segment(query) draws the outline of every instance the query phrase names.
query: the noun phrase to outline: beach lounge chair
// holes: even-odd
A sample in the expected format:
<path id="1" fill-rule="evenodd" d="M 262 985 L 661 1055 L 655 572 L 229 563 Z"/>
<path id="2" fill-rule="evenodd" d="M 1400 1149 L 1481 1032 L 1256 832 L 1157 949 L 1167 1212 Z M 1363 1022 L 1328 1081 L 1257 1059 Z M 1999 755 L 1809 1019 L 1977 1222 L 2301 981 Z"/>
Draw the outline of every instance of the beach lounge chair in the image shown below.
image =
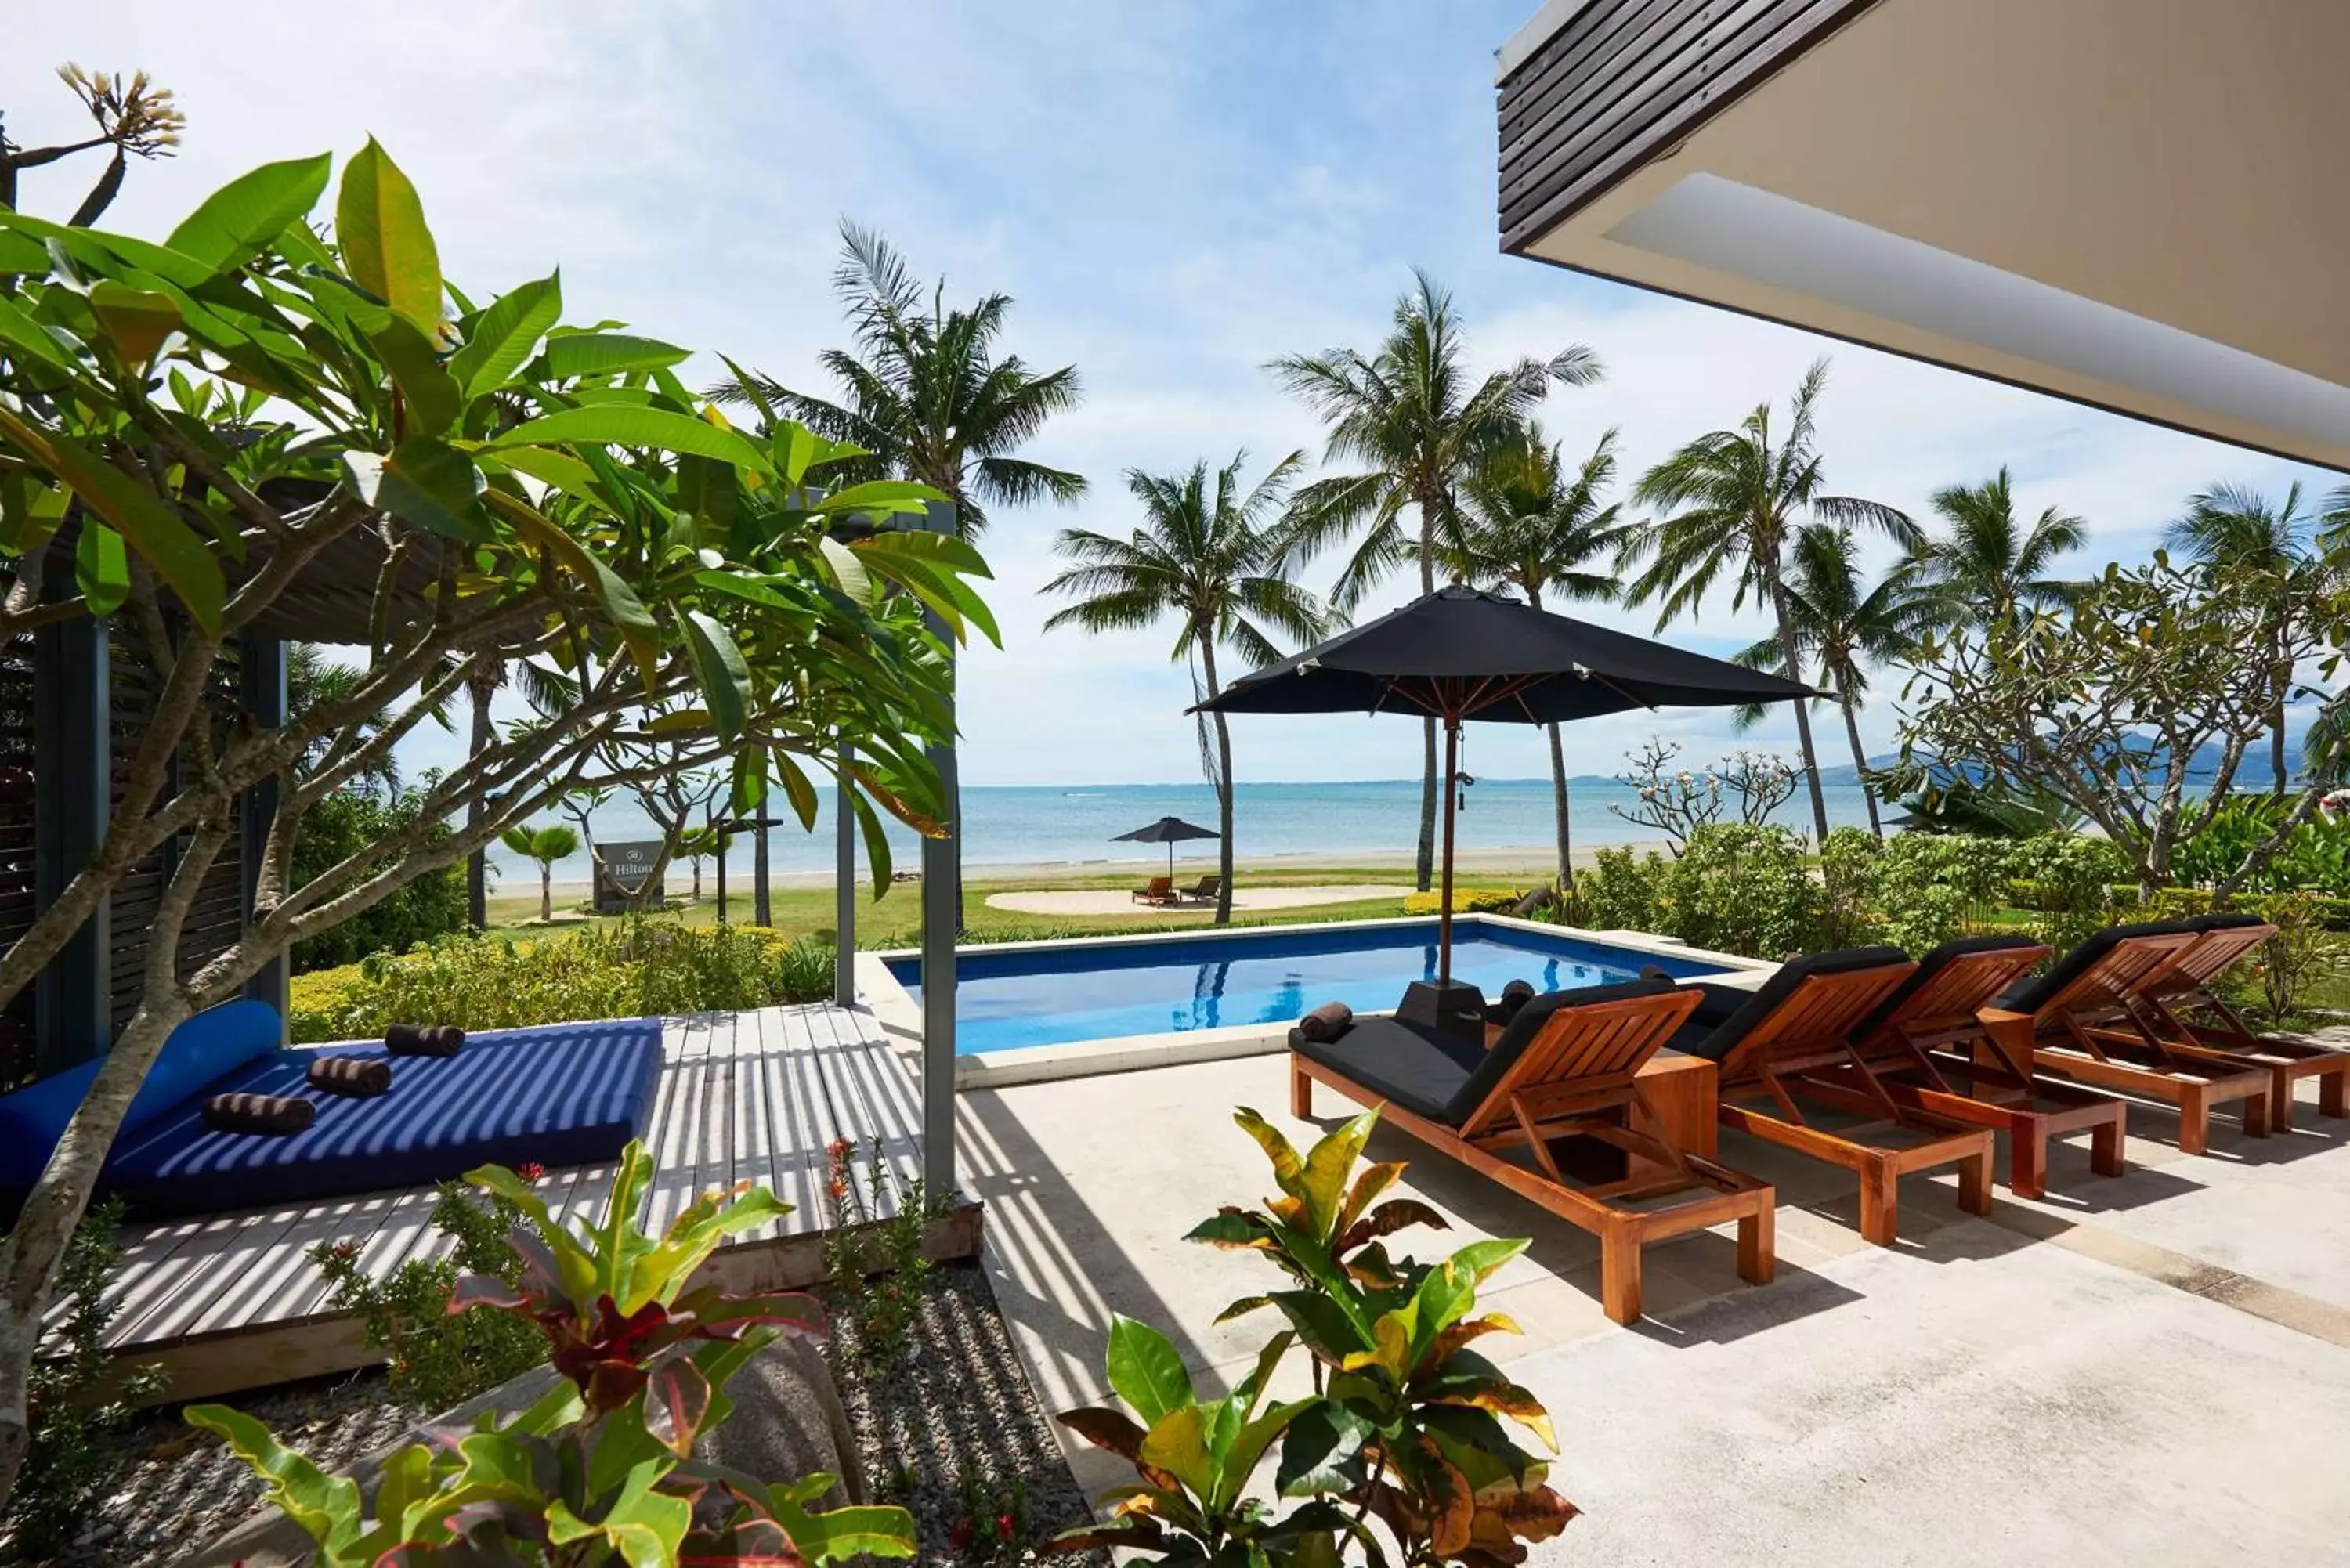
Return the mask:
<path id="1" fill-rule="evenodd" d="M 1145 887 L 1133 889 L 1131 896 L 1134 902 L 1161 906 L 1180 903 L 1180 897 L 1174 888 L 1172 877 L 1153 877 Z"/>
<path id="2" fill-rule="evenodd" d="M 1292 1114 L 1309 1117 L 1315 1080 L 1360 1105 L 1382 1107 L 1382 1120 L 1597 1237 L 1601 1247 L 1602 1309 L 1617 1324 L 1636 1323 L 1641 1314 L 1641 1250 L 1646 1242 L 1737 1220 L 1739 1275 L 1753 1284 L 1768 1283 L 1775 1272 L 1773 1188 L 1675 1145 L 1637 1077 L 1700 1000 L 1667 982 L 1640 981 L 1548 994 L 1526 1004 L 1485 1048 L 1389 1018 L 1361 1021 L 1331 1042 L 1291 1033 Z M 1622 1156 L 1623 1169 L 1591 1182 L 1569 1174 L 1580 1139 Z M 1703 1195 L 1656 1207 L 1633 1205 L 1695 1189 Z"/>
<path id="3" fill-rule="evenodd" d="M 2145 1029 L 2132 1009 L 2150 979 L 2199 940 L 2199 934 L 2173 922 L 2111 927 L 2083 940 L 2044 975 L 2021 981 L 1979 1015 L 1983 1026 L 2012 1059 L 2034 1073 L 2169 1103 L 2179 1109 L 2179 1147 L 2188 1154 L 2204 1153 L 2209 1146 L 2209 1112 L 2216 1106 L 2241 1099 L 2246 1134 L 2260 1137 L 2270 1131 L 2270 1080 L 2266 1070 L 2216 1050 L 2160 1038 Z"/>
<path id="4" fill-rule="evenodd" d="M 2092 1134 L 2091 1168 L 2100 1175 L 2119 1176 L 2124 1168 L 2126 1103 L 2107 1095 L 2047 1078 L 2037 1078 L 1983 1028 L 1978 1012 L 2051 955 L 2049 948 L 2030 936 L 1961 938 L 1924 954 L 1915 971 L 1856 1031 L 1856 1075 L 1876 1078 L 1897 1103 L 2009 1135 L 2009 1187 L 2018 1197 L 2037 1198 L 2044 1194 L 2049 1139 L 2086 1130 Z"/>
<path id="5" fill-rule="evenodd" d="M 1202 876 L 1195 886 L 1180 893 L 1179 899 L 1202 903 L 1212 903 L 1219 898 L 1223 884 L 1221 874 L 1208 874 Z"/>
<path id="6" fill-rule="evenodd" d="M 2271 1075 L 2270 1126 L 2278 1132 L 2291 1131 L 2299 1081 L 2305 1077 L 2318 1078 L 2320 1114 L 2335 1118 L 2350 1115 L 2350 1053 L 2314 1042 L 2254 1033 L 2233 1007 L 2209 988 L 2221 974 L 2276 934 L 2276 927 L 2254 915 L 2217 911 L 2180 922 L 2199 939 L 2151 975 L 2136 994 L 2138 1019 L 2155 1038 L 2199 1045 L 2262 1067 Z"/>
<path id="7" fill-rule="evenodd" d="M 1851 1170 L 1860 1178 L 1860 1229 L 1866 1240 L 1888 1247 L 1897 1241 L 1899 1177 L 1948 1165 L 1959 1168 L 1960 1206 L 1972 1214 L 1990 1210 L 1993 1133 L 1896 1100 L 1869 1074 L 1856 1071 L 1855 1033 L 1918 968 L 1898 948 L 1877 947 L 1818 954 L 1790 961 L 1752 992 L 1700 982 L 1700 1004 L 1671 1043 L 1676 1049 L 1717 1062 L 1721 1072 L 1719 1116 L 1722 1125 Z M 1861 1119 L 1828 1126 L 1805 1113 L 1799 1100 Z"/>

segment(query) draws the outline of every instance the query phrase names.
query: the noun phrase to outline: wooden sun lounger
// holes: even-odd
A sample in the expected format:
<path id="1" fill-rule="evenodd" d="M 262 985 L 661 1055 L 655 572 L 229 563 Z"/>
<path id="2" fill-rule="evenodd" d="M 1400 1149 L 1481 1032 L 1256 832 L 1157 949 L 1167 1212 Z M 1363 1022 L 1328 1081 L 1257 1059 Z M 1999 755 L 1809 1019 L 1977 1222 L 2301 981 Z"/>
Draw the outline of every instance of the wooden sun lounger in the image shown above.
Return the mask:
<path id="1" fill-rule="evenodd" d="M 1180 902 L 1180 897 L 1174 888 L 1171 877 L 1154 877 L 1145 887 L 1132 889 L 1131 901 L 1155 905 L 1170 905 Z"/>
<path id="2" fill-rule="evenodd" d="M 1979 1015 L 1985 1029 L 2009 1059 L 2040 1075 L 2052 1075 L 2095 1086 L 2165 1101 L 2179 1108 L 2179 1147 L 2188 1154 L 2208 1150 L 2210 1112 L 2217 1105 L 2241 1100 L 2246 1134 L 2260 1137 L 2270 1131 L 2270 1081 L 2266 1072 L 2218 1051 L 2151 1037 L 2136 1021 L 2131 1001 L 2147 981 L 2198 940 L 2196 934 L 2176 926 L 2117 927 L 2084 943 L 2037 987 Z"/>
<path id="3" fill-rule="evenodd" d="M 2049 1140 L 2055 1137 L 2086 1130 L 2092 1133 L 2091 1168 L 2100 1176 L 2123 1173 L 2126 1105 L 2113 1096 L 2034 1075 L 1984 1028 L 1977 1014 L 2049 956 L 2052 950 L 2033 940 L 2000 943 L 1959 942 L 1920 960 L 1920 981 L 1883 1017 L 1864 1030 L 1854 1066 L 1858 1076 L 1876 1079 L 1898 1104 L 2009 1135 L 2008 1186 L 2020 1198 L 2043 1196 Z"/>
<path id="4" fill-rule="evenodd" d="M 1382 1120 L 1596 1236 L 1601 1248 L 1602 1308 L 1617 1324 L 1633 1324 L 1641 1316 L 1641 1250 L 1646 1243 L 1736 1220 L 1739 1275 L 1753 1284 L 1768 1283 L 1775 1274 L 1773 1187 L 1676 1146 L 1638 1076 L 1699 1003 L 1697 993 L 1657 984 L 1631 994 L 1637 986 L 1599 988 L 1607 998 L 1579 1004 L 1559 996 L 1553 1011 L 1518 1036 L 1498 1030 L 1488 1062 L 1506 1061 L 1475 1101 L 1439 1117 L 1398 1104 L 1393 1095 L 1356 1081 L 1344 1068 L 1347 1035 L 1309 1057 L 1293 1034 L 1291 1110 L 1301 1118 L 1312 1116 L 1312 1085 L 1317 1080 L 1358 1104 L 1381 1107 Z M 1622 1178 L 1583 1183 L 1563 1168 L 1561 1143 L 1576 1137 L 1596 1140 L 1627 1157 Z M 1634 1208 L 1632 1202 L 1696 1189 L 1705 1195 L 1661 1207 Z M 1391 1019 L 1357 1024 L 1357 1030 L 1409 1030 Z"/>
<path id="5" fill-rule="evenodd" d="M 1889 1246 L 1897 1243 L 1899 1177 L 1951 1164 L 1959 1167 L 1960 1207 L 1971 1214 L 1990 1211 L 1993 1143 L 1991 1131 L 1898 1102 L 1870 1073 L 1858 1072 L 1851 1035 L 1918 967 L 1897 949 L 1881 949 L 1795 961 L 1793 985 L 1775 976 L 1755 993 L 1758 1000 L 1778 994 L 1764 1013 L 1742 1029 L 1739 1012 L 1716 1023 L 1703 1040 L 1684 1030 L 1681 1048 L 1714 1057 L 1721 1068 L 1721 1125 L 1854 1171 L 1860 1179 L 1860 1231 L 1869 1242 Z M 1831 1129 L 1813 1124 L 1797 1101 L 1801 1098 L 1871 1119 Z M 1875 1142 L 1868 1136 L 1898 1127 L 1915 1141 Z M 1859 961 L 1814 970 L 1804 966 L 1838 959 Z"/>
<path id="6" fill-rule="evenodd" d="M 2232 1006 L 2210 988 L 2215 980 L 2276 934 L 2276 927 L 2251 917 L 2212 916 L 2183 922 L 2198 939 L 2147 978 L 2135 994 L 2134 1018 L 2151 1044 L 2185 1044 L 2217 1052 L 2265 1070 L 2270 1077 L 2270 1127 L 2278 1133 L 2292 1130 L 2299 1080 L 2308 1076 L 2319 1079 L 2320 1114 L 2331 1117 L 2350 1116 L 2350 1052 L 2312 1042 L 2255 1033 Z M 2196 1022 L 2199 1015 L 2217 1018 L 2218 1023 Z"/>
<path id="7" fill-rule="evenodd" d="M 1213 903 L 1222 892 L 1222 879 L 1220 874 L 1208 874 L 1202 876 L 1193 888 L 1179 890 L 1178 902 Z"/>

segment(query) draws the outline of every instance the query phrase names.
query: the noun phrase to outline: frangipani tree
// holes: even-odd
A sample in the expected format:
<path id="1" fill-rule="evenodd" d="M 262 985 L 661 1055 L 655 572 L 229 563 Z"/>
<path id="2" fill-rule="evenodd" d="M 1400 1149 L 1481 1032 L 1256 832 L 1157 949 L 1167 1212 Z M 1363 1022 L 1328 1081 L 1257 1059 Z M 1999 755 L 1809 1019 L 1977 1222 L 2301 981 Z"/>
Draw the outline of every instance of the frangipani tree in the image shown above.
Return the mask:
<path id="1" fill-rule="evenodd" d="M 565 327 L 559 275 L 476 301 L 445 281 L 418 192 L 373 142 L 342 171 L 328 242 L 310 224 L 333 172 L 327 155 L 267 165 L 231 182 L 160 242 L 0 214 L 0 637 L 99 620 L 156 675 L 156 698 L 97 849 L 0 957 L 0 1007 L 23 992 L 132 867 L 171 844 L 178 850 L 153 915 L 138 1002 L 0 1251 L 0 1501 L 26 1449 L 26 1371 L 62 1246 L 83 1211 L 125 1109 L 173 1026 L 230 996 L 295 940 L 350 918 L 426 871 L 451 865 L 576 791 L 632 785 L 645 764 L 727 767 L 737 801 L 758 803 L 772 783 L 808 824 L 842 735 L 858 748 L 845 784 L 885 888 L 889 863 L 876 805 L 924 831 L 936 826 L 939 787 L 921 749 L 948 728 L 947 648 L 920 613 L 934 610 L 952 638 L 993 624 L 967 580 L 985 571 L 967 544 L 893 525 L 936 493 L 897 481 L 836 487 L 820 512 L 800 503 L 850 451 L 782 420 L 754 441 L 689 393 L 674 373 L 687 349 L 613 328 Z M 558 698 L 424 786 L 415 833 L 390 835 L 306 879 L 292 875 L 294 843 L 307 812 L 380 759 L 494 660 L 516 665 Z M 335 561 L 366 561 L 348 689 L 281 722 L 222 697 L 223 656 Z M 237 833 L 239 797 L 271 780 L 278 792 L 244 931 L 224 952 L 183 968 L 176 948 L 201 881 Z"/>

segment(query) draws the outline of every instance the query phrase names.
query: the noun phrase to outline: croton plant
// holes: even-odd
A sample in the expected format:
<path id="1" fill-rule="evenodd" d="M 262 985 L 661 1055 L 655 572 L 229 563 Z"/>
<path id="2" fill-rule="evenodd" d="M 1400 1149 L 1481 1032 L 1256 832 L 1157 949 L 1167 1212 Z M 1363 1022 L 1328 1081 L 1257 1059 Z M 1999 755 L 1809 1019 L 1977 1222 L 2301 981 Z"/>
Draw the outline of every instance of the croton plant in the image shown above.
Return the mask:
<path id="1" fill-rule="evenodd" d="M 696 1440 L 731 1413 L 724 1385 L 754 1354 L 782 1334 L 821 1335 L 826 1321 L 813 1298 L 795 1293 L 739 1294 L 690 1282 L 723 1240 L 791 1212 L 769 1189 L 750 1182 L 701 1195 L 655 1237 L 638 1222 L 655 1169 L 641 1143 L 622 1155 L 599 1221 L 581 1233 L 569 1229 L 516 1172 L 490 1165 L 467 1177 L 524 1214 L 511 1240 L 524 1264 L 517 1284 L 478 1274 L 461 1282 L 448 1310 L 508 1312 L 529 1319 L 546 1337 L 559 1383 L 519 1416 L 483 1415 L 468 1425 L 436 1429 L 387 1459 L 372 1496 L 281 1444 L 259 1420 L 218 1404 L 191 1407 L 188 1419 L 222 1436 L 267 1482 L 269 1499 L 316 1542 L 317 1568 L 440 1564 L 655 1568 L 679 1563 L 790 1566 L 914 1554 L 913 1522 L 902 1508 L 866 1506 L 816 1512 L 810 1505 L 835 1483 L 827 1473 L 771 1483 L 694 1458 Z"/>
<path id="2" fill-rule="evenodd" d="M 1126 1317 L 1114 1321 L 1105 1367 L 1110 1386 L 1133 1413 L 1101 1407 L 1067 1412 L 1059 1418 L 1088 1441 L 1131 1462 L 1139 1480 L 1102 1498 L 1107 1521 L 1066 1532 L 1055 1543 L 1064 1552 L 1114 1545 L 1151 1562 L 1314 1568 L 1351 1561 L 1480 1567 L 1523 1563 L 1529 1543 L 1555 1536 L 1578 1511 L 1546 1483 L 1547 1465 L 1515 1443 L 1505 1419 L 1556 1451 L 1544 1407 L 1470 1345 L 1488 1334 L 1517 1331 L 1501 1313 L 1476 1314 L 1477 1289 L 1527 1244 L 1501 1239 L 1472 1243 L 1433 1265 L 1388 1255 L 1384 1238 L 1414 1225 L 1446 1225 L 1426 1204 L 1386 1194 L 1405 1169 L 1402 1162 L 1357 1165 L 1378 1114 L 1369 1111 L 1338 1127 L 1303 1155 L 1258 1113 L 1243 1108 L 1234 1118 L 1269 1156 L 1280 1194 L 1257 1210 L 1228 1206 L 1190 1233 L 1193 1241 L 1260 1252 L 1287 1276 L 1287 1288 L 1232 1303 L 1219 1322 L 1270 1308 L 1288 1321 L 1265 1345 L 1249 1376 L 1222 1399 L 1199 1399 L 1177 1348 L 1155 1329 Z M 1286 1401 L 1270 1397 L 1276 1369 L 1299 1346 L 1310 1358 L 1310 1393 Z M 1252 1493 L 1257 1470 L 1273 1458 L 1272 1488 L 1289 1511 Z"/>

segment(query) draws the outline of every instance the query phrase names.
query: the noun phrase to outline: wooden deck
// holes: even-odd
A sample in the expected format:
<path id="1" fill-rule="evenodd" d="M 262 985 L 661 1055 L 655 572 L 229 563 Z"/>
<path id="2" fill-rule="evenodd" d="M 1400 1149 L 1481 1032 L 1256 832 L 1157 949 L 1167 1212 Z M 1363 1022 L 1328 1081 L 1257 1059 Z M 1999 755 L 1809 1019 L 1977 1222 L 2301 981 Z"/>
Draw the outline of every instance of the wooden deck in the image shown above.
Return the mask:
<path id="1" fill-rule="evenodd" d="M 664 1032 L 663 1067 L 645 1138 L 659 1171 L 647 1202 L 650 1225 L 658 1231 L 702 1189 L 749 1179 L 764 1181 L 795 1207 L 789 1217 L 736 1240 L 712 1264 L 738 1285 L 797 1286 L 821 1278 L 827 1145 L 844 1136 L 865 1146 L 874 1137 L 901 1186 L 917 1172 L 920 1145 L 919 1086 L 868 1013 L 823 1004 L 670 1019 Z M 293 1207 L 255 1210 L 127 1228 L 118 1292 L 124 1306 L 109 1336 L 117 1356 L 129 1363 L 161 1363 L 172 1376 L 167 1397 L 194 1398 L 366 1365 L 370 1359 L 351 1320 L 328 1313 L 324 1286 L 306 1251 L 319 1241 L 356 1241 L 366 1272 L 378 1276 L 442 1244 L 428 1222 L 437 1192 L 425 1187 Z M 539 1183 L 552 1208 L 568 1218 L 597 1214 L 610 1175 L 608 1166 L 550 1171 Z M 975 1251 L 976 1223 L 947 1228 L 967 1232 Z"/>

